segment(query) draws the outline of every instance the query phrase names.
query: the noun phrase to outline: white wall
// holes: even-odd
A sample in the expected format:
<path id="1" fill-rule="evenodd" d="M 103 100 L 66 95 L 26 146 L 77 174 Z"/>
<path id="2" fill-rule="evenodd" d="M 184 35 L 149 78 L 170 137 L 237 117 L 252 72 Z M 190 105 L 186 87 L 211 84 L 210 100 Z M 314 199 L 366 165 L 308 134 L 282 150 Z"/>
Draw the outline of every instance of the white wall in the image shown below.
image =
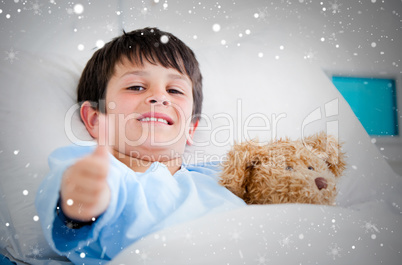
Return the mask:
<path id="1" fill-rule="evenodd" d="M 303 0 L 259 1 L 241 0 L 233 1 L 223 0 L 219 1 L 191 0 L 174 1 L 170 0 L 99 1 L 81 0 L 74 2 L 55 0 L 46 1 L 8 0 L 0 3 L 0 52 L 3 58 L 0 57 L 1 68 L 18 61 L 18 51 L 31 50 L 40 53 L 63 53 L 85 60 L 92 54 L 98 40 L 107 41 L 121 33 L 121 27 L 127 31 L 146 26 L 155 26 L 173 33 L 197 50 L 207 46 L 219 45 L 236 46 L 239 41 L 249 38 L 254 40 L 262 47 L 274 47 L 263 55 L 263 59 L 275 61 L 288 56 L 296 56 L 320 65 L 329 75 L 338 74 L 357 76 L 389 77 L 397 80 L 398 106 L 402 105 L 402 0 L 363 0 L 359 1 L 339 0 Z M 402 175 L 402 141 L 400 137 L 376 139 L 376 144 L 395 171 Z M 81 4 L 84 9 L 81 14 L 74 13 L 74 4 Z M 220 24 L 220 31 L 213 31 L 213 24 Z M 402 124 L 402 114 L 399 110 L 399 124 Z M 256 49 L 255 56 L 260 54 Z"/>

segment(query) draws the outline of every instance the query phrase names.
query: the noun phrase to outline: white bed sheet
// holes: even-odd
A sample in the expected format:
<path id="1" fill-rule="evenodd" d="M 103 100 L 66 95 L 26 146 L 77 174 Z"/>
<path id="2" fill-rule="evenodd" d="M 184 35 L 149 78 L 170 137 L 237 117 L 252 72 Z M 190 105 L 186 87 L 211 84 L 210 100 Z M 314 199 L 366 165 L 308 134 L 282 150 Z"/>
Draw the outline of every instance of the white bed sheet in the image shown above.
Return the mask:
<path id="1" fill-rule="evenodd" d="M 287 204 L 289 205 L 280 205 L 251 206 L 233 211 L 211 216 L 155 233 L 132 245 L 108 263 L 112 265 L 135 264 L 263 264 L 392 264 L 396 265 L 401 263 L 400 240 L 402 235 L 400 227 L 400 217 L 391 218 L 388 212 L 385 218 L 380 216 L 373 217 L 371 211 L 358 211 L 337 207 L 310 205 Z"/>

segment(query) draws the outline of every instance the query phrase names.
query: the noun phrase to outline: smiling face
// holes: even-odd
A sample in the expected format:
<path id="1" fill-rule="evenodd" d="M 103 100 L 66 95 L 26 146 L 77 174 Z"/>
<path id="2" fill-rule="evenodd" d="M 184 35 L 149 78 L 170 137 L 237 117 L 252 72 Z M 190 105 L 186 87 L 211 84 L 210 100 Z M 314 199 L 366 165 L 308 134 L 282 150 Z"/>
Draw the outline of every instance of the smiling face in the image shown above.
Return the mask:
<path id="1" fill-rule="evenodd" d="M 116 157 L 121 155 L 149 161 L 166 161 L 179 158 L 183 153 L 187 142 L 192 136 L 196 127 L 192 122 L 193 99 L 192 84 L 189 77 L 172 68 L 167 68 L 144 61 L 143 65 L 136 65 L 128 60 L 123 58 L 122 62 L 116 65 L 114 73 L 107 86 L 106 99 L 106 111 L 108 115 L 110 125 L 114 124 L 114 142 L 113 147 Z"/>

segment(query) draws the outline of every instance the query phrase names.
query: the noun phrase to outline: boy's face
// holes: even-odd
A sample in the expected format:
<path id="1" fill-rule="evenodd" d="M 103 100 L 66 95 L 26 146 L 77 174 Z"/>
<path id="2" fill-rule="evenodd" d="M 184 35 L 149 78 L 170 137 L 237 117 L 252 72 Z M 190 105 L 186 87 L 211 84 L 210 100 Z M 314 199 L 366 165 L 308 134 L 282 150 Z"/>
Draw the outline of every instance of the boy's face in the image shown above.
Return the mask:
<path id="1" fill-rule="evenodd" d="M 125 58 L 115 66 L 115 71 L 108 84 L 106 95 L 106 110 L 110 124 L 114 124 L 114 151 L 137 158 L 158 161 L 165 161 L 182 155 L 187 141 L 192 138 L 197 125 L 191 122 L 193 105 L 192 83 L 188 76 L 183 74 L 172 68 L 166 68 L 160 65 L 154 65 L 146 61 L 143 66 L 135 65 Z"/>

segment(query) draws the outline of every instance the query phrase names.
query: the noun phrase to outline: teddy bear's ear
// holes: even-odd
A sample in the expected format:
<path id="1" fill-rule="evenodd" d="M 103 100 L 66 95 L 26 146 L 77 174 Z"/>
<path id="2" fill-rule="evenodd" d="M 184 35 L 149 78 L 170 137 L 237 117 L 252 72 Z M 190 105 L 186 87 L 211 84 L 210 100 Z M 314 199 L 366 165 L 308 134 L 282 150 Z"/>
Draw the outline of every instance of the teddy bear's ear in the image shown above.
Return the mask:
<path id="1" fill-rule="evenodd" d="M 327 135 L 325 132 L 321 132 L 314 135 L 304 138 L 303 141 L 304 144 L 309 150 L 322 159 L 327 163 L 328 167 L 333 174 L 337 177 L 341 176 L 344 170 L 346 165 L 345 160 L 345 154 L 341 150 L 341 145 L 335 137 L 331 135 Z"/>
<path id="2" fill-rule="evenodd" d="M 254 169 L 255 164 L 259 161 L 258 153 L 257 149 L 263 148 L 255 143 L 251 141 L 239 144 L 235 144 L 231 150 L 227 154 L 227 158 L 222 164 L 223 168 L 222 169 L 219 183 L 228 189 L 237 196 L 245 200 L 247 199 L 247 185 L 251 178 L 251 175 Z"/>

